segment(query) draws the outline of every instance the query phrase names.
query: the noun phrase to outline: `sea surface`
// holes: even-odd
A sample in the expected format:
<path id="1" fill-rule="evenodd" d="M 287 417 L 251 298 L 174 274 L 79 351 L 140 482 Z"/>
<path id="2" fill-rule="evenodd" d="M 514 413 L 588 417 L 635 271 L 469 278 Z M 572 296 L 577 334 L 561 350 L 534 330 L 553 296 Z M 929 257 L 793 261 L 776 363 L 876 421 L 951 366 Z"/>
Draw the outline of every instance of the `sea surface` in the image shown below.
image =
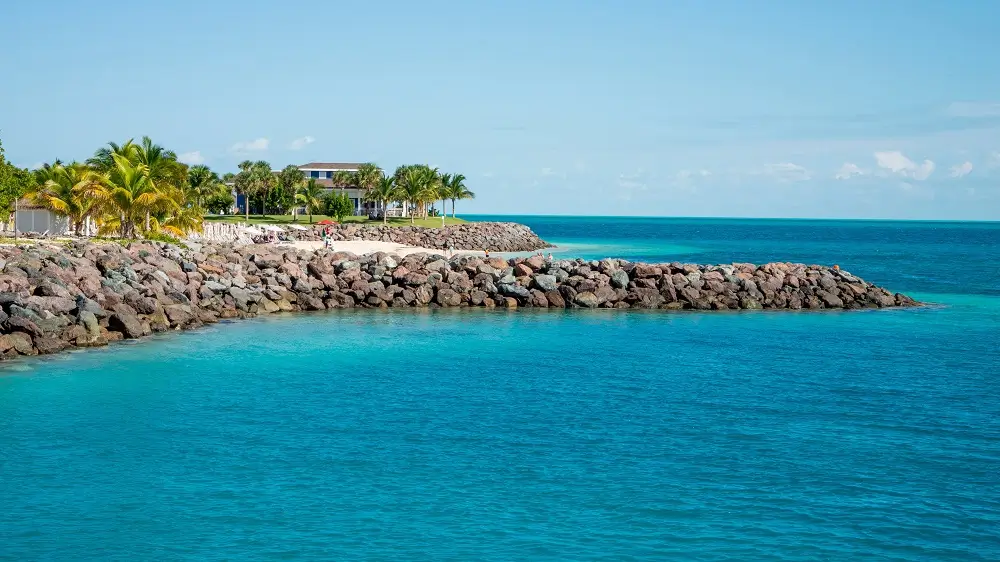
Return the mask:
<path id="1" fill-rule="evenodd" d="M 502 217 L 525 223 L 559 246 L 558 255 L 711 263 L 789 261 L 835 264 L 866 279 L 934 304 L 919 309 L 841 312 L 443 311 L 346 311 L 270 317 L 0 367 L 0 560 L 212 560 L 217 559 L 440 560 L 1000 560 L 1000 223 Z"/>

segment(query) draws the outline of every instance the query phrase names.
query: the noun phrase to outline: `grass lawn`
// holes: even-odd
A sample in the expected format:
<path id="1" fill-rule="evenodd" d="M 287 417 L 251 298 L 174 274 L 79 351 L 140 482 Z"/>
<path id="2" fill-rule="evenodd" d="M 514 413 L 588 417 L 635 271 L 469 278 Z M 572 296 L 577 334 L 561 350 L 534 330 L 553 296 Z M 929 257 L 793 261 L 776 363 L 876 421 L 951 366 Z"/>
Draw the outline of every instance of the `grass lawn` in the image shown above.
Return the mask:
<path id="1" fill-rule="evenodd" d="M 293 224 L 292 215 L 267 215 L 262 217 L 258 215 L 250 215 L 249 224 Z M 211 215 L 206 215 L 204 220 L 212 222 L 223 222 L 236 223 L 247 222 L 243 215 L 227 215 L 223 216 Z M 366 216 L 351 216 L 344 219 L 341 223 L 371 224 L 378 225 L 382 224 L 382 220 L 371 220 Z M 415 219 L 413 225 L 427 227 L 441 227 L 441 217 L 433 217 L 426 219 Z M 411 224 L 409 218 L 390 217 L 387 225 L 396 226 L 407 226 Z M 445 225 L 453 225 L 465 223 L 464 219 L 445 217 Z M 326 219 L 337 222 L 335 218 L 323 215 L 312 215 L 313 224 Z M 295 223 L 303 225 L 309 225 L 309 216 L 300 215 Z"/>

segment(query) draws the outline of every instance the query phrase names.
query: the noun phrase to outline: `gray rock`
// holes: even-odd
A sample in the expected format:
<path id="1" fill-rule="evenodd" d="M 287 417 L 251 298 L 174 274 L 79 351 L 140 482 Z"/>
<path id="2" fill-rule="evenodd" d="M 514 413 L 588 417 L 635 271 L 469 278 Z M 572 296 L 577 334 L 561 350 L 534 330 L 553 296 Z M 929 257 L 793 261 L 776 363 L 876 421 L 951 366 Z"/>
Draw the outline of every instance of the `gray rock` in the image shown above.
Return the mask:
<path id="1" fill-rule="evenodd" d="M 630 279 L 627 272 L 619 269 L 612 272 L 610 276 L 611 283 L 615 287 L 623 289 L 627 287 Z"/>
<path id="2" fill-rule="evenodd" d="M 524 299 L 529 299 L 531 295 L 527 288 L 515 284 L 498 284 L 499 293 L 505 296 Z"/>
<path id="3" fill-rule="evenodd" d="M 558 283 L 554 275 L 542 274 L 536 274 L 533 278 L 534 285 L 540 290 L 544 292 L 553 291 L 558 289 Z"/>
<path id="4" fill-rule="evenodd" d="M 108 312 L 96 302 L 80 294 L 76 299 L 76 309 L 80 312 L 86 311 L 98 318 L 107 318 Z"/>

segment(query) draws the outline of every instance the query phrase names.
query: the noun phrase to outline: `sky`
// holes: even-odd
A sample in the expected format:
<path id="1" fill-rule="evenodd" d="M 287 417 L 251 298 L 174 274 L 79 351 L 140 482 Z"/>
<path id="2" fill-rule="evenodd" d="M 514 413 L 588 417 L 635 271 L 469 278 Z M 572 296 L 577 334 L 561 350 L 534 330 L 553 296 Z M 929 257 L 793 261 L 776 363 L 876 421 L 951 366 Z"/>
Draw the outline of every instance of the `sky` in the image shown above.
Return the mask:
<path id="1" fill-rule="evenodd" d="M 192 164 L 203 163 L 220 172 L 233 171 L 242 159 L 268 160 L 275 168 L 314 161 L 375 162 L 389 171 L 401 164 L 421 163 L 464 174 L 477 199 L 459 204 L 459 213 L 1000 220 L 1000 3 L 991 0 L 759 1 L 609 0 L 348 1 L 288 0 L 280 2 L 214 0 L 150 2 L 32 0 L 0 3 L 0 136 L 10 161 L 27 168 L 56 160 L 84 159 L 105 143 L 148 135 Z"/>

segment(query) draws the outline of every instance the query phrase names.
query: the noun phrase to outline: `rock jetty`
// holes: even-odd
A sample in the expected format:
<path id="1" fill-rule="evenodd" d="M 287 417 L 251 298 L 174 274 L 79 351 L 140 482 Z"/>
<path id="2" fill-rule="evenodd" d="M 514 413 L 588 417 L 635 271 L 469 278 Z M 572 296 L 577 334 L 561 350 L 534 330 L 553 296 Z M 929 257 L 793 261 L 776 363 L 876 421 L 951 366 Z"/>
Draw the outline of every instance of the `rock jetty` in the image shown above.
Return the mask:
<path id="1" fill-rule="evenodd" d="M 117 340 L 143 337 L 155 332 L 194 328 L 223 319 L 251 317 L 270 313 L 362 307 L 366 308 L 411 307 L 589 308 L 694 310 L 765 309 L 847 309 L 910 306 L 918 304 L 911 298 L 882 289 L 841 270 L 788 263 L 717 265 L 630 263 L 619 259 L 548 261 L 541 257 L 506 259 L 463 256 L 449 260 L 440 255 L 414 254 L 404 257 L 379 252 L 363 256 L 324 250 L 309 252 L 278 247 L 211 244 L 185 249 L 161 243 L 133 243 L 126 247 L 113 243 L 74 242 L 61 246 L 40 244 L 0 248 L 0 358 L 53 353 L 72 347 L 102 346 Z"/>
<path id="2" fill-rule="evenodd" d="M 398 243 L 410 246 L 445 250 L 452 247 L 458 250 L 470 250 L 498 252 L 523 252 L 540 250 L 554 246 L 542 240 L 528 227 L 522 224 L 505 222 L 473 222 L 464 224 L 433 228 L 410 226 L 399 226 L 340 224 L 329 227 L 334 241 L 366 240 Z M 313 232 L 313 238 L 317 238 L 324 227 L 318 227 Z"/>

